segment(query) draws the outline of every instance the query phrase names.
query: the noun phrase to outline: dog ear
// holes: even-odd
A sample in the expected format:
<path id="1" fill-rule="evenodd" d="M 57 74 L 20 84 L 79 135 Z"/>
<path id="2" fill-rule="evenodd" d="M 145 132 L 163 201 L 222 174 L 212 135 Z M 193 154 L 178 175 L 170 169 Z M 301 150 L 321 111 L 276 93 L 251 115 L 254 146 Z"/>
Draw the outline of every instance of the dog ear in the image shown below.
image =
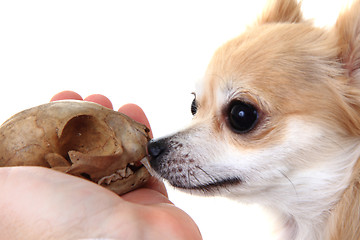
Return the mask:
<path id="1" fill-rule="evenodd" d="M 335 27 L 338 36 L 339 56 L 340 61 L 342 62 L 346 72 L 347 76 L 352 81 L 358 86 L 360 87 L 360 0 L 357 0 L 348 8 L 341 13 L 337 20 Z"/>
<path id="2" fill-rule="evenodd" d="M 341 12 L 338 18 L 334 28 L 337 38 L 338 50 L 338 58 L 342 65 L 345 76 L 344 80 L 346 93 L 344 93 L 348 108 L 345 111 L 350 115 L 347 117 L 342 117 L 343 120 L 349 120 L 346 123 L 350 130 L 360 136 L 360 0 L 355 0 L 352 5 Z"/>
<path id="3" fill-rule="evenodd" d="M 301 2 L 299 3 L 295 0 L 273 0 L 268 2 L 267 6 L 264 11 L 260 17 L 258 21 L 259 24 L 268 23 L 284 22 L 295 23 L 300 22 L 302 21 Z"/>

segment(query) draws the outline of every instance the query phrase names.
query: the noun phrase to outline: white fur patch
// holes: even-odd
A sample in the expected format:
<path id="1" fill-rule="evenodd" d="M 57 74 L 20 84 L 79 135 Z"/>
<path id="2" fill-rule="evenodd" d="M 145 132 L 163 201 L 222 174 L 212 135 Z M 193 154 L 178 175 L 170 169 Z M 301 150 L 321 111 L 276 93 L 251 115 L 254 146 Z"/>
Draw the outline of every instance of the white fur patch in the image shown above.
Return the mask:
<path id="1" fill-rule="evenodd" d="M 329 130 L 318 125 L 293 118 L 288 121 L 286 128 L 286 134 L 282 141 L 268 148 L 262 148 L 249 150 L 239 149 L 228 143 L 218 140 L 208 127 L 197 124 L 168 138 L 169 152 L 162 158 L 161 168 L 157 171 L 172 184 L 178 187 L 208 194 L 222 195 L 243 201 L 255 202 L 267 206 L 277 212 L 286 225 L 291 224 L 289 235 L 297 235 L 299 239 L 318 239 L 319 234 L 315 229 L 322 229 L 328 212 L 348 184 L 352 168 L 360 153 L 358 143 L 349 139 L 341 139 Z"/>

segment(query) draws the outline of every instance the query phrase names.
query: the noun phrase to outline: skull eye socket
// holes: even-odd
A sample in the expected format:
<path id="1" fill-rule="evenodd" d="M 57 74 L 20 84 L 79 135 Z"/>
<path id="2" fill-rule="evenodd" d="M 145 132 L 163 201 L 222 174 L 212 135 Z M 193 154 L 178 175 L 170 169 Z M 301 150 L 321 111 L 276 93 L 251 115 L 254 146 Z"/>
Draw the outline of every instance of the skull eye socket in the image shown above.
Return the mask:
<path id="1" fill-rule="evenodd" d="M 230 127 L 233 132 L 238 133 L 246 133 L 252 130 L 256 125 L 258 118 L 258 114 L 259 116 L 257 109 L 251 104 L 242 101 L 236 100 L 232 102 L 231 102 L 228 109 L 227 115 L 227 119 Z"/>

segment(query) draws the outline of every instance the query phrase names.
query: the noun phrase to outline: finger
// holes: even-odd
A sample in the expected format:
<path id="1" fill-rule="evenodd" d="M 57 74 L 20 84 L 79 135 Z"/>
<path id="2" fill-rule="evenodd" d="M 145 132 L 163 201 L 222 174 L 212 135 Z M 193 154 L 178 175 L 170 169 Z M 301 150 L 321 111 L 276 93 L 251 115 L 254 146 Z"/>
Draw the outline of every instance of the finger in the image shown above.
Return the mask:
<path id="1" fill-rule="evenodd" d="M 113 106 L 111 102 L 108 98 L 103 95 L 99 94 L 94 94 L 85 98 L 84 101 L 87 101 L 97 103 L 101 105 L 110 109 L 113 109 Z"/>
<path id="2" fill-rule="evenodd" d="M 172 203 L 167 197 L 155 190 L 147 188 L 142 188 L 130 192 L 121 196 L 123 200 L 125 200 L 134 203 L 148 205 L 163 203 L 165 203 L 172 204 Z"/>
<path id="3" fill-rule="evenodd" d="M 202 238 L 201 233 L 198 227 L 192 218 L 185 212 L 178 208 L 172 204 L 165 204 L 161 203 L 159 204 L 152 204 L 148 206 L 139 207 L 137 208 L 138 212 L 136 213 L 140 222 L 138 226 L 141 226 L 141 231 L 143 232 L 143 236 L 145 236 L 149 239 L 184 239 L 201 240 Z"/>
<path id="4" fill-rule="evenodd" d="M 54 95 L 51 99 L 50 102 L 54 101 L 63 100 L 67 100 L 65 99 L 72 100 L 83 100 L 81 96 L 77 93 L 73 91 L 70 91 L 66 90 L 68 91 L 63 91 Z"/>
<path id="5" fill-rule="evenodd" d="M 150 124 L 144 112 L 138 105 L 129 103 L 131 104 L 127 104 L 121 107 L 120 107 L 118 111 L 128 116 L 138 122 L 143 124 L 149 128 L 150 130 L 149 134 L 150 138 L 153 138 L 153 135 L 151 129 Z"/>
<path id="6" fill-rule="evenodd" d="M 145 184 L 143 187 L 146 188 L 148 188 L 156 191 L 160 193 L 166 197 L 168 197 L 167 191 L 165 186 L 163 182 L 160 180 L 154 177 L 151 177 Z"/>

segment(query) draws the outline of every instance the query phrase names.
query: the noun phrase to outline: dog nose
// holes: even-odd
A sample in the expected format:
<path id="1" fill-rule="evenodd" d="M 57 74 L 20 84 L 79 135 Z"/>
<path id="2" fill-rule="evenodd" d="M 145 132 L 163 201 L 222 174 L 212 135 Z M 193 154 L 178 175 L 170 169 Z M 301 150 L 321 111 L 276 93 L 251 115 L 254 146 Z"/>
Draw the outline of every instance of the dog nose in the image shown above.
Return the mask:
<path id="1" fill-rule="evenodd" d="M 153 139 L 149 141 L 147 147 L 148 153 L 152 158 L 156 158 L 157 157 L 166 150 L 166 140 L 164 139 L 160 139 L 156 140 Z"/>

